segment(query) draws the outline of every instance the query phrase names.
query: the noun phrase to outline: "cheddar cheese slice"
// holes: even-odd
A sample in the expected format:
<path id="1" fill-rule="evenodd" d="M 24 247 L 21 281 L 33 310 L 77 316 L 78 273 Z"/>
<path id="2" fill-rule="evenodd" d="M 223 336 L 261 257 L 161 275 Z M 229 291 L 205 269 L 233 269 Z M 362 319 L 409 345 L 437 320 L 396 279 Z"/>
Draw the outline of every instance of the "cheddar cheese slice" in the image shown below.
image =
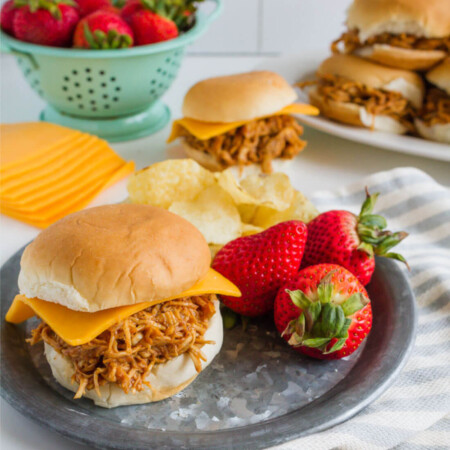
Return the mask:
<path id="1" fill-rule="evenodd" d="M 26 123 L 4 124 L 0 125 L 1 146 L 0 153 L 1 164 L 2 170 L 23 164 L 27 160 L 37 159 L 50 148 L 54 146 L 59 145 L 63 142 L 74 138 L 82 134 L 78 131 L 55 124 L 43 122 L 28 122 Z"/>
<path id="2" fill-rule="evenodd" d="M 20 209 L 11 208 L 7 203 L 2 201 L 0 205 L 1 212 L 14 218 L 25 222 L 43 229 L 66 215 L 79 210 L 86 206 L 102 191 L 134 171 L 134 162 L 131 161 L 108 173 L 108 175 L 98 180 L 67 198 L 65 197 L 58 202 L 53 202 L 51 205 L 33 212 L 27 212 Z"/>
<path id="3" fill-rule="evenodd" d="M 197 283 L 193 287 L 174 297 L 131 305 L 108 309 L 92 313 L 71 310 L 61 305 L 35 298 L 30 299 L 22 295 L 17 295 L 14 300 L 6 315 L 6 321 L 13 323 L 20 323 L 36 315 L 48 324 L 56 334 L 68 344 L 72 346 L 86 344 L 108 328 L 129 316 L 156 304 L 177 298 L 208 294 L 220 294 L 238 297 L 242 294 L 236 286 L 213 269 L 209 269 L 206 277 Z"/>
<path id="4" fill-rule="evenodd" d="M 43 171 L 35 174 L 35 178 L 21 183 L 17 180 L 15 186 L 7 185 L 1 193 L 3 199 L 12 202 L 24 202 L 25 204 L 36 201 L 40 198 L 46 198 L 52 192 L 63 192 L 62 190 L 66 185 L 77 183 L 78 186 L 85 184 L 89 184 L 88 174 L 92 174 L 92 177 L 102 177 L 102 171 L 106 172 L 106 164 L 112 162 L 116 165 L 123 163 L 120 157 L 113 153 L 105 152 L 103 146 L 93 142 L 90 147 L 86 148 L 82 156 L 78 155 L 73 159 L 69 158 L 60 164 L 53 164 L 51 172 Z M 26 176 L 25 180 L 32 177 Z"/>
<path id="5" fill-rule="evenodd" d="M 223 123 L 206 122 L 188 118 L 184 118 L 173 121 L 172 130 L 167 142 L 169 143 L 173 141 L 181 135 L 184 128 L 200 140 L 206 140 L 225 133 L 233 129 L 241 126 L 251 121 L 279 115 L 297 114 L 312 115 L 319 115 L 319 110 L 313 106 L 306 104 L 302 104 L 294 103 L 272 114 L 265 116 L 243 121 Z"/>
<path id="6" fill-rule="evenodd" d="M 5 171 L 2 175 L 2 185 L 0 188 L 0 193 L 3 195 L 21 186 L 32 184 L 36 181 L 45 178 L 47 179 L 60 174 L 62 170 L 67 170 L 85 158 L 98 152 L 103 146 L 98 143 L 99 140 L 95 137 L 87 135 L 63 145 L 54 151 L 48 158 L 44 158 L 32 165 L 25 164 L 15 171 Z"/>

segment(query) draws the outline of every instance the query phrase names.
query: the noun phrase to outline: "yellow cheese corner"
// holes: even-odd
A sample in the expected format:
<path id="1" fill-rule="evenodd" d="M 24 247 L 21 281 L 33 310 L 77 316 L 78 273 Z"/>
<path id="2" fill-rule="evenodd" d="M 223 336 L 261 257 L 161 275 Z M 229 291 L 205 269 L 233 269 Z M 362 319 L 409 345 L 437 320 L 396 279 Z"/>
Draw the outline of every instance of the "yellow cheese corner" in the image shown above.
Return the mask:
<path id="1" fill-rule="evenodd" d="M 17 295 L 14 300 L 5 317 L 6 321 L 13 323 L 20 323 L 36 315 L 46 322 L 59 337 L 71 346 L 80 345 L 89 342 L 108 328 L 129 316 L 156 304 L 177 298 L 208 294 L 213 293 L 238 297 L 242 294 L 235 285 L 213 269 L 210 269 L 205 277 L 191 288 L 176 296 L 165 299 L 108 309 L 92 313 L 72 310 L 61 305 L 36 298 L 29 299 L 23 295 Z"/>
<path id="2" fill-rule="evenodd" d="M 226 123 L 222 123 L 206 122 L 188 118 L 184 118 L 173 121 L 172 130 L 167 142 L 170 143 L 182 135 L 183 128 L 187 130 L 196 137 L 201 140 L 206 140 L 224 133 L 243 125 L 255 119 Z M 294 103 L 270 115 L 257 118 L 258 119 L 279 115 L 294 114 L 315 115 L 319 115 L 319 111 L 314 105 Z"/>

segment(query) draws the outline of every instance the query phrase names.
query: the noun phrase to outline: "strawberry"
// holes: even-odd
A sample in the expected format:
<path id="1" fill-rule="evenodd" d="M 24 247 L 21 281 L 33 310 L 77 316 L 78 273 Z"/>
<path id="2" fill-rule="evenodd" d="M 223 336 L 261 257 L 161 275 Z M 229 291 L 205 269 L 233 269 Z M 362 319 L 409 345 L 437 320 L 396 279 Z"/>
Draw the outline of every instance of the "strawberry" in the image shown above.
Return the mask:
<path id="1" fill-rule="evenodd" d="M 276 225 L 260 233 L 236 239 L 225 245 L 217 254 L 211 266 L 238 286 L 242 294 L 240 298 L 221 296 L 222 302 L 233 311 L 246 316 L 256 316 L 264 314 L 272 310 L 275 297 L 278 289 L 298 272 L 302 258 L 307 234 L 307 229 L 305 223 L 298 221 L 288 221 Z"/>
<path id="2" fill-rule="evenodd" d="M 122 18 L 113 12 L 102 10 L 98 10 L 83 18 L 78 24 L 75 30 L 73 41 L 74 47 L 82 48 L 101 49 L 125 48 L 133 46 L 134 37 L 131 29 Z"/>
<path id="3" fill-rule="evenodd" d="M 136 40 L 136 45 L 146 45 L 169 40 L 178 37 L 178 30 L 176 24 L 171 20 L 147 10 L 143 9 L 132 14 L 130 20 L 130 25 L 134 32 Z"/>
<path id="4" fill-rule="evenodd" d="M 7 0 L 2 6 L 0 14 L 0 25 L 3 31 L 10 34 L 13 34 L 13 20 L 14 16 L 18 9 L 15 5 L 13 0 Z"/>
<path id="5" fill-rule="evenodd" d="M 296 277 L 284 285 L 279 291 L 275 300 L 274 311 L 275 325 L 280 334 L 296 351 L 318 359 L 338 359 L 352 354 L 360 345 L 370 331 L 372 323 L 372 313 L 370 300 L 364 287 L 352 273 L 340 266 L 333 264 L 320 264 L 305 268 L 298 273 Z"/>
<path id="6" fill-rule="evenodd" d="M 71 0 L 40 0 L 34 1 L 20 0 L 15 2 L 16 5 L 24 5 L 14 14 L 13 23 L 13 33 L 16 38 L 23 41 L 41 45 L 60 47 L 64 47 L 69 45 L 72 37 L 73 31 L 79 19 L 79 15 L 76 9 L 72 5 Z"/>
<path id="7" fill-rule="evenodd" d="M 131 16 L 135 13 L 144 9 L 144 8 L 143 4 L 141 0 L 128 0 L 125 4 L 121 10 L 121 16 L 129 25 L 131 21 Z"/>
<path id="8" fill-rule="evenodd" d="M 95 11 L 100 9 L 104 10 L 104 9 L 108 10 L 112 7 L 111 0 L 74 0 L 76 1 L 80 17 L 84 17 L 89 14 Z"/>
<path id="9" fill-rule="evenodd" d="M 366 189 L 366 199 L 362 206 L 359 216 L 344 210 L 335 210 L 322 213 L 308 224 L 308 239 L 301 268 L 322 263 L 332 263 L 341 265 L 353 273 L 363 285 L 367 285 L 370 281 L 375 268 L 375 255 L 396 259 L 407 264 L 404 258 L 396 253 L 388 251 L 409 235 L 405 232 L 392 232 L 385 230 L 387 223 L 382 216 L 371 214 L 379 194 L 370 195 Z"/>

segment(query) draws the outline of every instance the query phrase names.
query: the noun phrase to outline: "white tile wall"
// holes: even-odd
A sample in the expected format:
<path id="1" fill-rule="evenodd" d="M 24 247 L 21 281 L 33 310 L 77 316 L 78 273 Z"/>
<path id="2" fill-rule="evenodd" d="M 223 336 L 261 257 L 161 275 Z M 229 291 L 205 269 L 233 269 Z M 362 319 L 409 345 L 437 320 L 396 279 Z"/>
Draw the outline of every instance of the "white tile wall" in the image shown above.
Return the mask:
<path id="1" fill-rule="evenodd" d="M 290 53 L 317 52 L 323 53 L 333 39 L 339 36 L 344 27 L 345 12 L 352 0 L 222 0 L 224 4 L 224 11 L 217 21 L 213 23 L 205 35 L 190 48 L 190 53 L 197 54 L 267 54 Z M 206 2 L 200 7 L 207 11 L 213 7 L 210 2 Z"/>

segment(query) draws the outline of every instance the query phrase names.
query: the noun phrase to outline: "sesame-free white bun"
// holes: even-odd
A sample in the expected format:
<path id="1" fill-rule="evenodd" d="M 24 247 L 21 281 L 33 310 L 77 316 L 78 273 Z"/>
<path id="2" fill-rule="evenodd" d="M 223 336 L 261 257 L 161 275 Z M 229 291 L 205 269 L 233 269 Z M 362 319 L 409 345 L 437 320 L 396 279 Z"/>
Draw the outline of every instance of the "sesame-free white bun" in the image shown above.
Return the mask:
<path id="1" fill-rule="evenodd" d="M 117 204 L 87 209 L 67 216 L 41 232 L 32 243 L 27 246 L 22 257 L 18 285 L 21 293 L 30 298 L 36 297 L 65 306 L 73 310 L 91 312 L 120 306 L 165 299 L 179 294 L 191 287 L 208 273 L 211 259 L 208 246 L 203 236 L 194 226 L 184 219 L 163 209 L 147 205 Z"/>
<path id="2" fill-rule="evenodd" d="M 421 106 L 423 100 L 424 90 L 424 86 L 421 77 L 414 72 L 387 67 L 352 55 L 340 54 L 335 54 L 323 61 L 317 71 L 318 76 L 331 75 L 342 77 L 357 82 L 359 82 L 371 88 L 378 89 L 383 89 L 388 91 L 399 92 L 417 108 Z"/>
<path id="3" fill-rule="evenodd" d="M 384 33 L 390 33 L 396 35 L 404 33 L 426 38 L 444 38 L 450 34 L 450 6 L 448 0 L 354 0 L 348 11 L 347 22 L 348 28 L 358 30 L 361 43 L 371 37 Z M 389 66 L 410 70 L 427 70 L 446 57 L 446 51 L 436 50 L 405 49 L 388 45 L 376 44 L 358 49 L 357 54 Z"/>
<path id="4" fill-rule="evenodd" d="M 120 387 L 112 383 L 108 383 L 100 387 L 100 398 L 94 390 L 87 390 L 83 396 L 93 400 L 96 405 L 107 408 L 111 408 L 123 405 L 130 405 L 147 403 L 159 401 L 172 396 L 186 387 L 193 382 L 198 374 L 189 355 L 185 353 L 162 364 L 155 365 L 148 378 L 153 390 L 147 387 L 140 392 L 126 394 Z M 62 386 L 71 391 L 76 392 L 79 385 L 71 380 L 74 370 L 72 364 L 68 358 L 60 354 L 50 345 L 45 344 L 45 355 L 55 378 Z M 216 312 L 210 320 L 208 328 L 204 335 L 205 340 L 213 340 L 215 344 L 205 344 L 201 349 L 208 361 L 202 361 L 202 369 L 205 369 L 219 352 L 223 341 L 223 328 L 219 302 L 215 301 Z"/>
<path id="5" fill-rule="evenodd" d="M 442 38 L 450 35 L 450 10 L 448 0 L 354 0 L 348 11 L 346 23 L 349 29 L 355 29 L 359 31 L 360 40 L 364 41 L 370 37 L 384 33 L 399 34 L 403 33 L 428 38 Z"/>
<path id="6" fill-rule="evenodd" d="M 397 134 L 403 134 L 407 132 L 407 128 L 396 120 L 388 116 L 382 115 L 373 115 L 367 112 L 365 108 L 357 104 L 332 101 L 327 101 L 318 93 L 315 87 L 308 92 L 311 104 L 319 108 L 323 115 L 339 122 L 356 126 L 363 127 L 379 131 Z"/>
<path id="7" fill-rule="evenodd" d="M 195 119 L 200 121 L 226 123 L 245 120 L 250 120 L 272 114 L 296 101 L 297 95 L 294 90 L 284 78 L 277 74 L 269 71 L 255 71 L 253 72 L 243 73 L 206 79 L 197 83 L 189 89 L 184 99 L 182 109 L 184 117 Z"/>
<path id="8" fill-rule="evenodd" d="M 450 56 L 448 58 L 432 70 L 427 73 L 426 77 L 428 81 L 441 89 L 445 91 L 450 95 Z"/>
<path id="9" fill-rule="evenodd" d="M 427 125 L 423 121 L 419 119 L 415 119 L 415 124 L 416 128 L 420 135 L 426 139 L 444 143 L 450 144 L 450 123 L 442 124 Z"/>

